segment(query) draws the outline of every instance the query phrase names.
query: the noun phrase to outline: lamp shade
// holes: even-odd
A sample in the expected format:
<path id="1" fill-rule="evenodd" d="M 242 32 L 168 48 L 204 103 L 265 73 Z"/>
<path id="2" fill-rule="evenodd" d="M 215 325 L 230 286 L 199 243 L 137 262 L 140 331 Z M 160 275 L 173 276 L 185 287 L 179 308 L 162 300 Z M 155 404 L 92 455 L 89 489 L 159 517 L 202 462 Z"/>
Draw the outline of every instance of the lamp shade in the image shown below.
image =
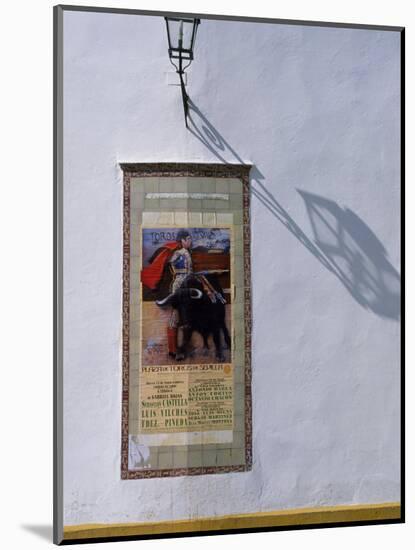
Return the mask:
<path id="1" fill-rule="evenodd" d="M 169 54 L 170 58 L 180 58 L 189 60 L 193 60 L 193 53 L 197 29 L 201 19 L 177 18 L 165 17 L 169 48 Z"/>

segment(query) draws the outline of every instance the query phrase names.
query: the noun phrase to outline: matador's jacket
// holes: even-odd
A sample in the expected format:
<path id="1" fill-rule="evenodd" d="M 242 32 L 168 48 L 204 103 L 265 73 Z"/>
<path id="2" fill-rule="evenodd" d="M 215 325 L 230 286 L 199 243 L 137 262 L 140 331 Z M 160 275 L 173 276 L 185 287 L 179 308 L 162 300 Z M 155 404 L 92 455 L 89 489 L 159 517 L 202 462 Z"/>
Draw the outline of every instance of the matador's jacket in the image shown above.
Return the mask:
<path id="1" fill-rule="evenodd" d="M 175 251 L 169 261 L 169 264 L 173 275 L 173 279 L 171 287 L 171 292 L 173 293 L 179 288 L 180 288 L 186 277 L 193 272 L 191 255 L 188 249 L 180 248 Z"/>
<path id="2" fill-rule="evenodd" d="M 193 270 L 191 255 L 189 251 L 182 247 L 178 248 L 178 242 L 170 242 L 163 245 L 162 250 L 152 262 L 141 271 L 141 281 L 143 285 L 152 290 L 156 289 L 163 275 L 166 264 L 168 263 L 172 272 L 173 278 L 171 292 L 173 292 L 180 287 L 187 275 L 191 274 Z"/>

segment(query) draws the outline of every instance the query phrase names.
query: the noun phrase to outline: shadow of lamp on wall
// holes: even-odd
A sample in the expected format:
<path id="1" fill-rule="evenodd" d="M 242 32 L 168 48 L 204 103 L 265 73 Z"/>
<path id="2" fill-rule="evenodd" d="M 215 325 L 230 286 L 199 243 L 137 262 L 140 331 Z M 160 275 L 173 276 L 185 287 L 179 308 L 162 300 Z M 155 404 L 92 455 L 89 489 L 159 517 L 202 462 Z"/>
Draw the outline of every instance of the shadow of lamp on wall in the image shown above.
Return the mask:
<path id="1" fill-rule="evenodd" d="M 308 236 L 270 191 L 264 183 L 264 177 L 257 166 L 252 166 L 250 175 L 252 196 L 258 200 L 325 268 L 338 278 L 353 298 L 363 307 L 381 317 L 400 320 L 400 290 L 401 284 L 400 275 L 388 259 L 386 248 L 366 223 L 356 214 L 349 209 L 340 207 L 335 201 L 301 190 L 296 189 L 304 201 L 311 226 L 312 236 Z M 189 99 L 189 131 L 223 163 L 237 162 L 244 165 L 242 158 L 224 138 L 194 103 Z"/>
<path id="2" fill-rule="evenodd" d="M 333 271 L 359 304 L 381 316 L 396 319 L 400 318 L 400 278 L 399 274 L 388 260 L 386 249 L 370 228 L 353 212 L 347 208 L 343 209 L 336 202 L 308 192 L 297 190 L 304 200 L 312 230 L 315 244 L 329 263 Z"/>
<path id="3" fill-rule="evenodd" d="M 179 74 L 183 105 L 186 128 L 188 127 L 187 119 L 188 115 L 188 104 L 189 98 L 185 88 L 184 77 L 185 71 L 193 61 L 194 55 L 193 51 L 198 27 L 200 23 L 200 19 L 194 18 L 185 18 L 165 17 L 169 49 L 168 48 L 170 62 L 175 68 L 177 73 Z M 172 60 L 177 60 L 177 64 Z M 187 62 L 185 66 L 182 65 Z"/>

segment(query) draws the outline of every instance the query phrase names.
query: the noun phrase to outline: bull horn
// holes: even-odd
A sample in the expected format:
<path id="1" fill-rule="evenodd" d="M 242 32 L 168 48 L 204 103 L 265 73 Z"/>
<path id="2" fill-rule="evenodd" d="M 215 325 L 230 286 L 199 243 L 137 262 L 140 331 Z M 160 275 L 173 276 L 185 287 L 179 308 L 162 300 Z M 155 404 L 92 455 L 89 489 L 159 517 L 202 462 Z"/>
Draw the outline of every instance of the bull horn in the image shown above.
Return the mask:
<path id="1" fill-rule="evenodd" d="M 156 300 L 156 304 L 159 306 L 163 306 L 167 304 L 170 299 L 173 295 L 174 294 L 169 294 L 167 297 L 161 300 Z"/>
<path id="2" fill-rule="evenodd" d="M 195 288 L 191 288 L 190 290 L 191 292 L 190 297 L 194 299 L 201 299 L 203 294 L 200 290 Z M 196 293 L 196 296 L 193 294 Z"/>

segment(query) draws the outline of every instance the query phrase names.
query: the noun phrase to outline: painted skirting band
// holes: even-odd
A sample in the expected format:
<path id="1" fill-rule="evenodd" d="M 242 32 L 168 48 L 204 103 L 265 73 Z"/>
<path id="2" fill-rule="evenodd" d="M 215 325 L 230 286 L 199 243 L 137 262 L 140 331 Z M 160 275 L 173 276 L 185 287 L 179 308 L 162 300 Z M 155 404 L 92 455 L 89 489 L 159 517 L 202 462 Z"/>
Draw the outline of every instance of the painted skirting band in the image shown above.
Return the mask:
<path id="1" fill-rule="evenodd" d="M 327 507 L 295 509 L 232 515 L 194 519 L 158 522 L 108 524 L 93 524 L 71 525 L 64 527 L 64 540 L 69 540 L 93 538 L 153 535 L 193 532 L 251 529 L 337 523 L 348 522 L 392 520 L 401 518 L 401 508 L 399 502 L 377 504 L 349 505 Z"/>

